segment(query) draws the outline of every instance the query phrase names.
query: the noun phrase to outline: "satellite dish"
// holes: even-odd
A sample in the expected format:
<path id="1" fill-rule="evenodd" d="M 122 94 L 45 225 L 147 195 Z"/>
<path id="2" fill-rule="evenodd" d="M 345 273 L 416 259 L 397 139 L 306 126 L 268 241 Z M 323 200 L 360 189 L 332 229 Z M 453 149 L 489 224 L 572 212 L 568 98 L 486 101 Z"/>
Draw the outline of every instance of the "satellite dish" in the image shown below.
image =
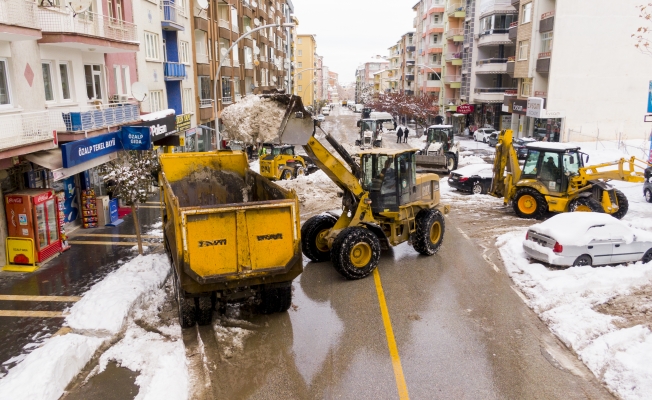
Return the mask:
<path id="1" fill-rule="evenodd" d="M 207 9 L 209 5 L 208 0 L 196 0 L 196 3 L 199 8 L 203 10 Z"/>
<path id="2" fill-rule="evenodd" d="M 254 54 L 258 55 L 260 52 L 260 48 L 256 46 L 253 50 Z"/>
<path id="3" fill-rule="evenodd" d="M 251 4 L 252 7 L 255 8 L 259 5 L 254 1 L 252 1 Z"/>
<path id="4" fill-rule="evenodd" d="M 260 22 L 261 23 L 259 19 L 255 18 L 254 19 L 254 24 L 256 27 L 260 26 Z"/>
<path id="5" fill-rule="evenodd" d="M 147 86 L 144 83 L 140 82 L 134 82 L 131 88 L 132 95 L 137 101 L 142 102 L 146 98 L 148 89 L 147 90 Z"/>
<path id="6" fill-rule="evenodd" d="M 92 0 L 69 0 L 69 5 L 72 9 L 75 14 L 82 13 L 89 9 L 92 3 Z"/>

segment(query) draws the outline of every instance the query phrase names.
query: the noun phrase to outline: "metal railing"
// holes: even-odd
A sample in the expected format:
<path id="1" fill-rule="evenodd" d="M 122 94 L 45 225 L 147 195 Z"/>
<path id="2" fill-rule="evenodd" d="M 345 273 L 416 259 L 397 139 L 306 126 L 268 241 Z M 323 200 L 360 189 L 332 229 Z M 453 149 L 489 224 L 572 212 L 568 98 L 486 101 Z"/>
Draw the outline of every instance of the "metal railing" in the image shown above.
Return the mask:
<path id="1" fill-rule="evenodd" d="M 131 103 L 111 103 L 93 106 L 76 107 L 67 109 L 57 109 L 56 111 L 62 116 L 66 131 L 85 131 L 104 128 L 110 126 L 118 125 L 140 119 L 139 105 Z"/>
<path id="2" fill-rule="evenodd" d="M 517 90 L 517 88 L 503 87 L 498 87 L 496 88 L 476 88 L 474 89 L 474 93 L 504 93 L 511 90 Z"/>
<path id="3" fill-rule="evenodd" d="M 39 27 L 37 15 L 37 7 L 35 2 L 23 0 L 2 0 L 0 3 L 0 23 L 38 29 Z"/>
<path id="4" fill-rule="evenodd" d="M 65 126 L 60 116 L 46 110 L 44 111 L 25 113 L 20 113 L 0 116 L 0 126 L 2 126 L 2 130 L 0 130 L 0 150 L 27 145 L 49 140 L 54 140 L 54 131 L 59 130 L 64 130 Z"/>
<path id="5" fill-rule="evenodd" d="M 169 22 L 178 23 L 178 17 L 185 17 L 185 10 L 177 5 L 174 0 L 163 0 L 162 4 L 163 18 L 163 22 Z"/>
<path id="6" fill-rule="evenodd" d="M 231 96 L 223 96 L 222 99 L 222 104 L 232 104 L 233 100 Z"/>
<path id="7" fill-rule="evenodd" d="M 211 99 L 200 99 L 200 108 L 206 108 L 213 107 L 213 100 Z"/>
<path id="8" fill-rule="evenodd" d="M 186 65 L 178 62 L 164 62 L 164 76 L 167 78 L 186 78 Z"/>
<path id="9" fill-rule="evenodd" d="M 463 3 L 459 1 L 455 1 L 457 2 L 451 2 L 446 10 L 449 15 L 454 13 L 456 12 L 460 12 L 465 11 L 465 7 Z"/>
<path id="10" fill-rule="evenodd" d="M 450 28 L 446 33 L 446 37 L 449 38 L 455 36 L 463 36 L 464 34 L 464 29 L 462 28 Z"/>
<path id="11" fill-rule="evenodd" d="M 219 18 L 218 25 L 219 27 L 231 30 L 231 25 L 229 21 L 228 20 L 220 19 Z"/>
<path id="12" fill-rule="evenodd" d="M 446 54 L 446 59 L 449 60 L 458 59 L 462 59 L 462 53 L 460 52 L 453 52 L 455 53 L 450 53 Z"/>
<path id="13" fill-rule="evenodd" d="M 461 75 L 445 75 L 444 78 L 444 82 L 446 83 L 461 82 Z"/>
<path id="14" fill-rule="evenodd" d="M 490 59 L 485 59 L 476 61 L 476 65 L 478 66 L 488 64 L 503 64 L 507 62 L 509 60 L 506 58 L 488 58 Z"/>
<path id="15" fill-rule="evenodd" d="M 137 29 L 135 24 L 88 11 L 74 15 L 70 10 L 64 7 L 39 7 L 38 14 L 40 25 L 43 32 L 55 32 L 76 33 L 99 37 L 113 40 L 138 43 Z"/>
<path id="16" fill-rule="evenodd" d="M 206 54 L 197 52 L 196 55 L 196 62 L 199 63 L 208 64 L 208 55 Z"/>

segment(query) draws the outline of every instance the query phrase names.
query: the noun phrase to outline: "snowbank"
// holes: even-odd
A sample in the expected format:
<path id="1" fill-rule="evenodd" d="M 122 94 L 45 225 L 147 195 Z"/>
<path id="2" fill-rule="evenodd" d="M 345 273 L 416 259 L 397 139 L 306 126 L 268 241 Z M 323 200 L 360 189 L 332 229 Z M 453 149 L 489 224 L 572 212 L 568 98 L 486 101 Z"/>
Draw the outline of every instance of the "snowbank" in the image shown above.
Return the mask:
<path id="1" fill-rule="evenodd" d="M 154 112 L 147 114 L 141 115 L 141 120 L 144 121 L 152 121 L 163 118 L 169 115 L 175 115 L 175 112 L 176 113 L 174 109 L 165 109 L 167 110 L 162 110 Z"/>
<path id="2" fill-rule="evenodd" d="M 461 156 L 459 157 L 458 166 L 459 167 L 465 166 L 473 164 L 486 164 L 486 162 L 481 158 L 476 156 L 470 155 L 472 156 Z"/>
<path id="3" fill-rule="evenodd" d="M 222 112 L 222 118 L 225 129 L 224 137 L 234 140 L 238 140 L 247 143 L 273 142 L 278 140 L 278 131 L 281 125 L 285 112 L 285 106 L 267 98 L 263 98 L 256 95 L 248 95 L 237 102 L 227 107 Z"/>
<path id="4" fill-rule="evenodd" d="M 139 298 L 144 294 L 161 286 L 170 271 L 170 266 L 166 254 L 153 254 L 149 255 L 136 257 L 105 278 L 85 294 L 82 299 L 71 308 L 70 314 L 66 319 L 66 325 L 70 326 L 77 333 L 87 332 L 96 335 L 115 335 L 121 330 L 129 313 Z"/>
<path id="5" fill-rule="evenodd" d="M 307 176 L 300 176 L 292 180 L 276 181 L 277 184 L 287 189 L 295 189 L 301 206 L 301 212 L 318 211 L 324 211 L 336 208 L 340 208 L 341 201 L 337 194 L 340 190 L 323 171 L 319 170 Z"/>
<path id="6" fill-rule="evenodd" d="M 55 400 L 60 398 L 69 382 L 79 373 L 106 339 L 75 334 L 69 334 L 61 336 L 56 336 L 50 339 L 41 347 L 30 353 L 22 362 L 12 369 L 8 373 L 0 382 L 0 399 L 6 399 L 19 400 L 23 399 L 28 400 Z"/>
<path id="7" fill-rule="evenodd" d="M 637 289 L 648 287 L 652 284 L 652 263 L 644 264 L 640 263 L 624 266 L 594 268 L 590 267 L 575 267 L 562 270 L 552 270 L 538 263 L 531 263 L 526 259 L 522 246 L 527 227 L 499 236 L 496 243 L 504 260 L 506 269 L 512 279 L 527 298 L 527 303 L 565 344 L 574 351 L 593 373 L 607 385 L 612 392 L 625 399 L 646 399 L 652 391 L 652 376 L 649 372 L 649 361 L 652 356 L 652 332 L 642 324 L 619 329 L 625 318 L 595 311 L 597 307 L 616 297 L 629 295 Z"/>

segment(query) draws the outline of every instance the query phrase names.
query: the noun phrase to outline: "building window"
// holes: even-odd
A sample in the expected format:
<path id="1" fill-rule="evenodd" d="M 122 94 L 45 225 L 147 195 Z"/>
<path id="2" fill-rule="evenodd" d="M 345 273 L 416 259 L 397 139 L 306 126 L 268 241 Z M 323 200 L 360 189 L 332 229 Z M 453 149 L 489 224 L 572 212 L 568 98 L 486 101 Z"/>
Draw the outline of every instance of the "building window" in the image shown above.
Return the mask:
<path id="1" fill-rule="evenodd" d="M 542 33 L 542 39 L 541 52 L 544 53 L 550 52 L 552 51 L 553 41 L 553 32 L 544 32 L 546 33 Z"/>
<path id="2" fill-rule="evenodd" d="M 303 54 L 302 50 L 298 50 L 298 56 L 302 56 Z"/>
<path id="3" fill-rule="evenodd" d="M 45 98 L 46 101 L 54 101 L 54 96 L 52 79 L 51 66 L 51 62 L 42 62 L 42 71 L 44 84 Z"/>
<path id="4" fill-rule="evenodd" d="M 190 62 L 190 49 L 189 42 L 184 41 L 180 41 L 179 52 L 179 61 L 184 64 L 189 64 Z"/>
<path id="5" fill-rule="evenodd" d="M 113 68 L 114 70 L 114 87 L 115 93 L 119 95 L 123 94 L 122 87 L 121 71 L 120 66 L 116 65 L 115 64 Z"/>
<path id="6" fill-rule="evenodd" d="M 160 56 L 160 52 L 159 35 L 155 33 L 145 32 L 145 53 L 146 59 L 158 61 Z"/>
<path id="7" fill-rule="evenodd" d="M 69 65 L 66 61 L 59 64 L 59 71 L 61 88 L 62 98 L 64 100 L 72 100 L 70 84 L 70 76 Z"/>
<path id="8" fill-rule="evenodd" d="M 88 100 L 101 100 L 103 96 L 102 95 L 102 65 L 84 65 L 85 79 Z"/>
<path id="9" fill-rule="evenodd" d="M 7 62 L 5 58 L 4 60 L 0 60 L 0 105 L 10 105 L 11 102 L 10 95 L 9 79 L 7 69 Z"/>
<path id="10" fill-rule="evenodd" d="M 528 58 L 529 44 L 529 40 L 519 41 L 518 56 L 518 60 L 527 60 Z"/>
<path id="11" fill-rule="evenodd" d="M 440 22 L 440 15 L 438 14 L 433 14 L 431 18 L 432 18 L 431 21 L 433 24 L 439 24 Z"/>
<path id="12" fill-rule="evenodd" d="M 244 56 L 245 66 L 251 66 L 253 63 L 253 55 L 252 48 L 245 46 L 244 49 Z"/>
<path id="13" fill-rule="evenodd" d="M 302 62 L 298 62 L 298 66 L 296 67 L 301 68 L 303 67 L 303 66 Z"/>
<path id="14" fill-rule="evenodd" d="M 439 75 L 435 73 L 428 73 L 428 80 L 435 81 L 439 81 L 440 79 Z"/>
<path id="15" fill-rule="evenodd" d="M 439 35 L 435 35 L 437 34 L 433 35 L 432 36 L 432 42 L 433 44 L 437 44 L 439 40 Z"/>
<path id="16" fill-rule="evenodd" d="M 299 93 L 300 97 L 302 95 L 303 89 L 302 85 L 298 85 L 297 89 Z"/>
<path id="17" fill-rule="evenodd" d="M 522 13 L 521 24 L 523 24 L 531 22 L 532 12 L 532 3 L 528 3 L 522 6 Z"/>
<path id="18" fill-rule="evenodd" d="M 184 114 L 193 113 L 194 109 L 194 105 L 192 92 L 192 88 L 184 88 L 182 94 L 182 110 Z"/>
<path id="19" fill-rule="evenodd" d="M 433 54 L 432 57 L 432 63 L 437 64 L 439 64 L 439 56 L 437 54 Z"/>
<path id="20" fill-rule="evenodd" d="M 149 91 L 150 112 L 154 112 L 159 111 L 163 109 L 163 91 L 158 90 L 160 91 Z"/>
<path id="21" fill-rule="evenodd" d="M 240 88 L 240 80 L 238 77 L 234 77 L 233 80 L 233 92 L 235 99 L 236 100 L 240 99 L 241 95 Z"/>
<path id="22" fill-rule="evenodd" d="M 523 79 L 521 85 L 521 97 L 527 97 L 531 96 L 531 91 L 532 83 L 530 79 Z"/>
<path id="23" fill-rule="evenodd" d="M 212 92 L 210 78 L 207 76 L 199 76 L 199 82 L 200 100 L 208 100 L 212 99 L 211 92 Z"/>
<path id="24" fill-rule="evenodd" d="M 222 80 L 222 102 L 225 103 L 231 103 L 232 101 L 231 78 L 227 77 L 223 77 Z"/>
<path id="25" fill-rule="evenodd" d="M 121 83 L 122 87 L 122 94 L 128 95 L 130 92 L 130 75 L 129 66 L 123 66 L 121 67 L 122 71 L 122 79 Z"/>
<path id="26" fill-rule="evenodd" d="M 252 93 L 254 88 L 253 81 L 252 77 L 245 77 L 244 81 L 245 85 L 245 94 L 247 94 L 247 95 Z"/>

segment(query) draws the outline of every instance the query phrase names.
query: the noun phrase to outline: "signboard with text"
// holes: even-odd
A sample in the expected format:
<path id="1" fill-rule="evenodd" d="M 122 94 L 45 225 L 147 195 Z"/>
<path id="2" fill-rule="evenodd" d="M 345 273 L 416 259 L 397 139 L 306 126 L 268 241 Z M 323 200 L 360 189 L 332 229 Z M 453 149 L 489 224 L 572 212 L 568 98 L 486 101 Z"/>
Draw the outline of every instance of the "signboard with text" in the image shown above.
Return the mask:
<path id="1" fill-rule="evenodd" d="M 61 144 L 62 158 L 62 163 L 64 168 L 69 168 L 91 160 L 101 156 L 116 152 L 122 148 L 119 139 L 119 131 L 68 143 Z"/>
<path id="2" fill-rule="evenodd" d="M 181 115 L 177 115 L 176 118 L 176 130 L 180 133 L 185 131 L 191 128 L 191 118 L 192 114 L 183 114 Z"/>
<path id="3" fill-rule="evenodd" d="M 464 105 L 457 106 L 457 113 L 462 114 L 469 114 L 473 113 L 474 109 L 474 106 L 470 104 L 462 104 Z"/>
<path id="4" fill-rule="evenodd" d="M 122 145 L 125 150 L 151 150 L 151 142 L 150 127 L 129 127 L 122 127 L 121 132 L 121 137 Z"/>
<path id="5" fill-rule="evenodd" d="M 515 100 L 512 106 L 512 109 L 513 113 L 521 115 L 526 115 L 527 113 L 527 101 L 525 100 Z"/>
<path id="6" fill-rule="evenodd" d="M 546 118 L 546 111 L 544 108 L 544 99 L 537 97 L 529 97 L 527 100 L 526 112 L 526 116 L 530 117 L 539 118 Z"/>

